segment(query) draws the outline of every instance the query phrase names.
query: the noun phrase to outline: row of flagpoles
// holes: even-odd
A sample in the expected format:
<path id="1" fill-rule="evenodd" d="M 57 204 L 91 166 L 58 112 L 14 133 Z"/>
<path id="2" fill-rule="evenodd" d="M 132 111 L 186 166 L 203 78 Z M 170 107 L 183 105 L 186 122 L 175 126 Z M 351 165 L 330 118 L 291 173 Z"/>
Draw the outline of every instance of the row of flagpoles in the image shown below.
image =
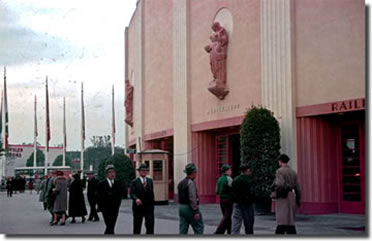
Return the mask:
<path id="1" fill-rule="evenodd" d="M 4 87 L 1 98 L 0 117 L 1 115 L 0 128 L 0 134 L 2 134 L 3 121 L 5 123 L 4 140 L 3 142 L 5 150 L 8 150 L 8 141 L 9 133 L 8 122 L 9 124 L 8 113 L 7 91 L 6 82 L 6 67 L 4 67 Z M 45 173 L 47 173 L 48 165 L 49 142 L 51 139 L 50 116 L 49 107 L 48 76 L 46 76 L 45 91 L 46 89 L 46 132 L 45 167 Z M 83 81 L 81 84 L 81 154 L 80 167 L 83 172 L 84 166 L 85 135 L 85 117 L 84 100 L 84 96 Z M 38 135 L 37 124 L 37 98 L 35 94 L 34 103 L 34 155 L 33 166 L 36 167 L 37 165 L 37 139 Z M 66 149 L 67 145 L 66 124 L 66 119 L 65 98 L 63 98 L 63 123 L 62 127 L 63 135 L 63 155 L 62 166 L 66 166 Z M 116 131 L 115 124 L 114 90 L 114 86 L 112 86 L 112 156 L 115 152 Z M 5 156 L 3 159 L 3 176 L 5 176 Z"/>

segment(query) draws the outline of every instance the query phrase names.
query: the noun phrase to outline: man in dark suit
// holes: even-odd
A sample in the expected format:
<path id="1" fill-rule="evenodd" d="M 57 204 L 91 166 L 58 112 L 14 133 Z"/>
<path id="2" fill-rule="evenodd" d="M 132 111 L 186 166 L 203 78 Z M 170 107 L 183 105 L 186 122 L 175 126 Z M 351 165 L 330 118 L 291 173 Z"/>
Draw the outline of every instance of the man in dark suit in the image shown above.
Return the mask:
<path id="1" fill-rule="evenodd" d="M 90 212 L 89 216 L 88 221 L 94 221 L 92 222 L 99 221 L 99 217 L 97 213 L 96 204 L 97 206 L 98 187 L 99 182 L 98 179 L 96 177 L 94 172 L 89 172 L 88 175 L 89 180 L 88 181 L 87 195 L 89 204 L 90 206 Z"/>
<path id="2" fill-rule="evenodd" d="M 114 231 L 118 215 L 121 202 L 121 193 L 120 186 L 118 182 L 115 178 L 116 173 L 113 165 L 108 165 L 105 170 L 106 175 L 106 179 L 100 182 L 98 188 L 98 202 L 99 208 L 102 212 L 104 220 L 106 227 L 104 234 L 114 234 Z"/>
<path id="3" fill-rule="evenodd" d="M 148 168 L 145 164 L 141 164 L 139 168 L 137 169 L 139 173 L 139 177 L 132 181 L 130 189 L 130 196 L 133 201 L 132 207 L 133 213 L 133 234 L 140 234 L 143 218 L 145 218 L 146 234 L 154 234 L 154 203 L 155 201 L 153 187 L 153 182 L 151 178 L 146 177 Z"/>

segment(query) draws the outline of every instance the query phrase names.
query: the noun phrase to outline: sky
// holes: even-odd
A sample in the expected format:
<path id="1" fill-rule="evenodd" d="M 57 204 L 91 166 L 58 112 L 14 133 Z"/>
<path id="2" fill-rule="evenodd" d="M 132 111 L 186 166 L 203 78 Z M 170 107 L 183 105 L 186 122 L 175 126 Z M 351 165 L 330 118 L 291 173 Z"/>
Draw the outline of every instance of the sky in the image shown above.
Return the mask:
<path id="1" fill-rule="evenodd" d="M 63 98 L 66 97 L 67 150 L 80 150 L 81 106 L 80 102 L 81 82 L 84 82 L 86 131 L 86 147 L 91 145 L 90 138 L 94 136 L 111 135 L 112 103 L 111 99 L 112 85 L 115 85 L 116 146 L 123 147 L 125 135 L 124 108 L 124 31 L 135 9 L 137 0 L 84 1 L 80 0 L 0 0 L 0 69 L 1 77 L 0 86 L 3 90 L 3 66 L 7 66 L 7 81 L 9 120 L 9 144 L 33 143 L 34 96 L 36 95 L 37 101 L 38 142 L 45 146 L 45 80 L 47 75 L 49 80 L 49 92 L 51 127 L 51 137 L 50 146 L 55 146 L 63 143 L 62 123 L 63 111 Z"/>

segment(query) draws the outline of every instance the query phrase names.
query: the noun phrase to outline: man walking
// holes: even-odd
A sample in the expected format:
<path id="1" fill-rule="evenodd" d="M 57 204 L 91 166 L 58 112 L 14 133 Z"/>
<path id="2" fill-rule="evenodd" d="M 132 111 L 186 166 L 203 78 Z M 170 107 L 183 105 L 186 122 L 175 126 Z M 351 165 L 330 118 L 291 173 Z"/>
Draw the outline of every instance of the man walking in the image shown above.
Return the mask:
<path id="1" fill-rule="evenodd" d="M 218 179 L 217 184 L 216 191 L 219 197 L 220 201 L 220 206 L 222 213 L 223 216 L 216 230 L 215 234 L 224 234 L 227 230 L 227 234 L 231 234 L 231 228 L 232 222 L 231 218 L 233 209 L 233 202 L 231 189 L 232 187 L 232 181 L 231 174 L 232 172 L 231 168 L 228 164 L 224 164 L 221 168 L 222 176 Z"/>
<path id="2" fill-rule="evenodd" d="M 179 214 L 180 218 L 179 231 L 180 234 L 187 234 L 189 226 L 190 224 L 195 234 L 203 234 L 204 228 L 203 220 L 199 208 L 199 199 L 195 182 L 194 181 L 197 175 L 197 168 L 194 163 L 190 163 L 185 166 L 184 172 L 188 175 L 177 185 L 178 190 L 179 208 Z"/>
<path id="3" fill-rule="evenodd" d="M 241 225 L 244 220 L 245 232 L 247 234 L 253 234 L 254 218 L 254 208 L 253 210 L 254 194 L 253 183 L 252 178 L 250 174 L 250 168 L 248 164 L 242 164 L 240 168 L 241 170 L 241 174 L 235 178 L 232 183 L 232 191 L 234 198 L 233 214 L 232 227 L 232 234 L 240 234 Z"/>
<path id="4" fill-rule="evenodd" d="M 275 206 L 276 219 L 277 223 L 276 234 L 296 234 L 295 222 L 296 210 L 296 204 L 300 206 L 301 197 L 300 186 L 298 182 L 297 175 L 295 171 L 288 165 L 289 159 L 288 155 L 283 154 L 279 156 L 278 161 L 280 167 L 276 173 L 276 177 L 273 184 L 273 189 L 272 198 L 276 199 Z"/>
<path id="5" fill-rule="evenodd" d="M 99 221 L 99 216 L 98 216 L 96 207 L 97 205 L 98 187 L 99 183 L 98 179 L 96 177 L 94 172 L 89 172 L 88 175 L 88 181 L 87 196 L 90 207 L 90 213 L 88 219 L 88 221 L 92 221 L 94 222 Z"/>
<path id="6" fill-rule="evenodd" d="M 55 181 L 57 174 L 57 173 L 54 169 L 53 171 L 49 172 L 49 178 L 47 179 L 45 193 L 45 199 L 47 203 L 47 208 L 51 215 L 52 216 L 50 224 L 52 225 L 53 224 L 54 216 L 54 204 L 56 197 L 55 192 L 54 194 L 53 189 L 55 186 L 54 180 Z"/>
<path id="7" fill-rule="evenodd" d="M 133 217 L 133 234 L 140 234 L 142 225 L 143 217 L 145 219 L 146 234 L 154 234 L 154 202 L 155 202 L 153 186 L 153 182 L 151 178 L 146 177 L 148 170 L 147 164 L 141 164 L 137 170 L 140 176 L 131 182 L 130 192 L 130 196 L 133 201 L 132 205 Z"/>
<path id="8" fill-rule="evenodd" d="M 98 190 L 98 202 L 99 208 L 102 212 L 104 220 L 106 227 L 104 234 L 114 234 L 114 231 L 119 212 L 121 201 L 121 192 L 119 184 L 115 179 L 116 173 L 113 165 L 109 164 L 105 169 L 106 177 L 107 178 L 99 183 Z"/>

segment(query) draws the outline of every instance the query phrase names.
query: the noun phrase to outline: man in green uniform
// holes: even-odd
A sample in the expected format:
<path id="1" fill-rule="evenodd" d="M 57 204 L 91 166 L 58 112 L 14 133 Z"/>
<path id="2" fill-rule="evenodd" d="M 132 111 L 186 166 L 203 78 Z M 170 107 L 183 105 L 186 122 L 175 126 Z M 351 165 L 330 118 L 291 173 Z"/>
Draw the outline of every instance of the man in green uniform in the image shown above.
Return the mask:
<path id="1" fill-rule="evenodd" d="M 179 215 L 180 218 L 179 231 L 180 234 L 187 234 L 188 232 L 189 225 L 191 225 L 195 234 L 203 234 L 204 228 L 203 219 L 202 221 L 202 216 L 198 207 L 199 203 L 199 199 L 195 182 L 194 181 L 197 175 L 197 169 L 194 163 L 190 163 L 186 165 L 184 172 L 188 175 L 178 184 Z"/>
<path id="2" fill-rule="evenodd" d="M 232 191 L 234 198 L 233 214 L 232 229 L 232 234 L 239 234 L 242 222 L 244 222 L 245 230 L 245 234 L 253 234 L 254 216 L 253 201 L 254 203 L 254 189 L 253 182 L 252 178 L 250 174 L 250 168 L 248 164 L 242 164 L 240 168 L 241 168 L 241 175 L 234 178 L 232 185 Z"/>
<path id="3" fill-rule="evenodd" d="M 231 177 L 232 170 L 228 164 L 224 164 L 221 168 L 222 175 L 221 176 L 218 180 L 217 182 L 216 191 L 219 196 L 220 200 L 220 206 L 222 213 L 223 216 L 215 232 L 215 234 L 224 234 L 226 230 L 228 234 L 231 234 L 231 228 L 232 222 L 231 218 L 233 209 L 233 202 L 231 189 L 232 187 L 232 181 L 233 181 Z"/>

